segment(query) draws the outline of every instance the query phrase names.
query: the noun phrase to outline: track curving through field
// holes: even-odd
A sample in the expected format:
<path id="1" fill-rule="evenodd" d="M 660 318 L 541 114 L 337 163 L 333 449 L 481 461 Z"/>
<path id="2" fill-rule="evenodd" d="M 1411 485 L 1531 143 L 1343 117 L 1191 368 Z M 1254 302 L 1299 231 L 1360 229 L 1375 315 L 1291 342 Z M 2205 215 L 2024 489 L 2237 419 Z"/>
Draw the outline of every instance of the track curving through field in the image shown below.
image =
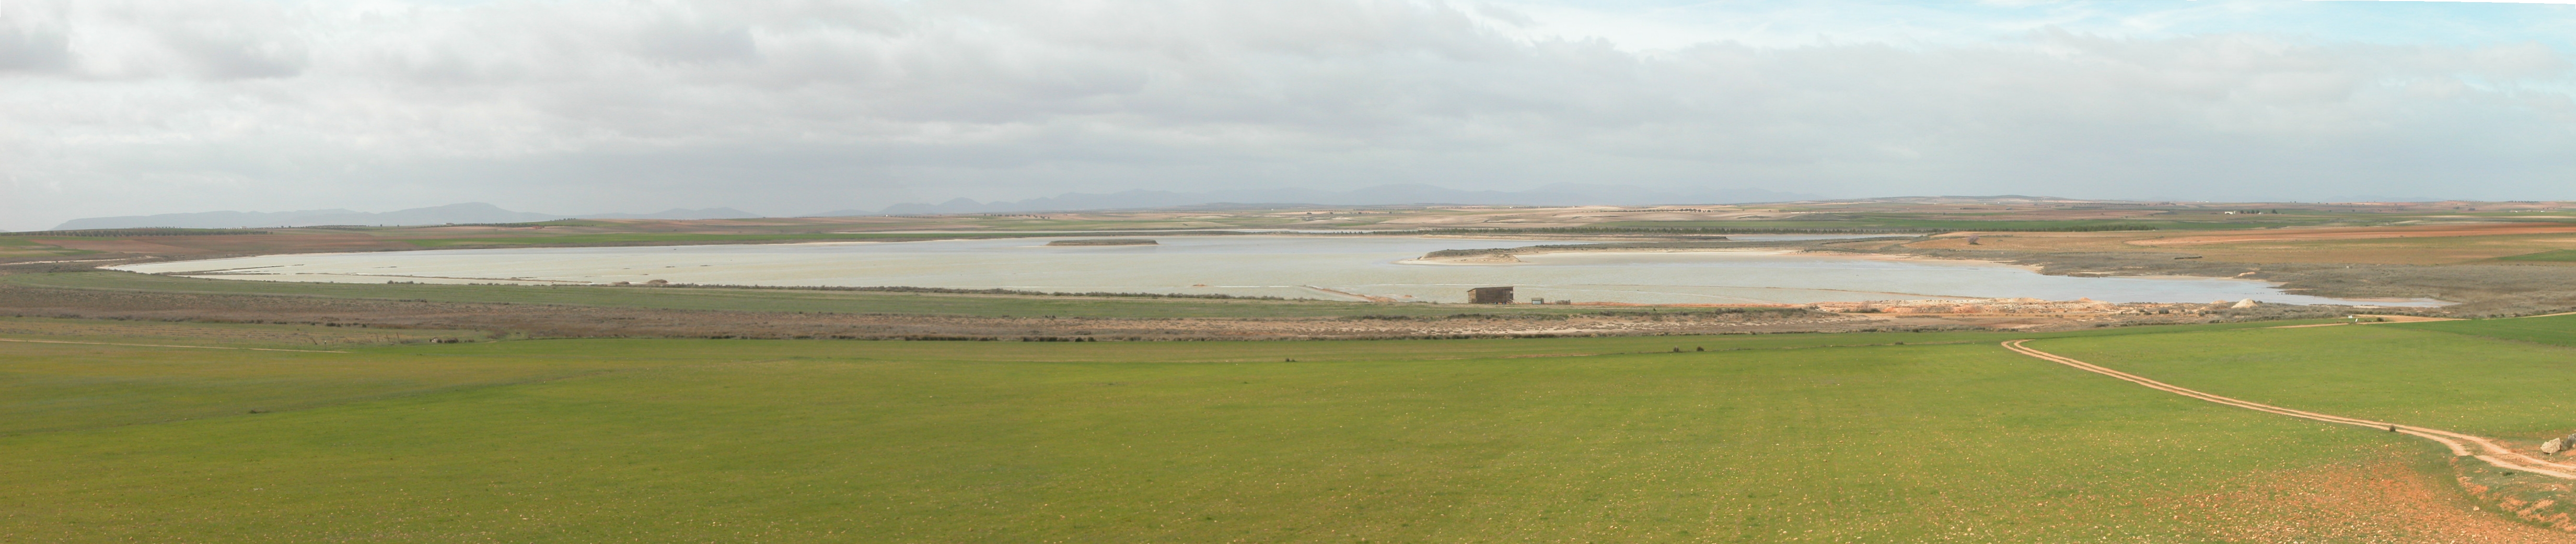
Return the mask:
<path id="1" fill-rule="evenodd" d="M 2499 445 L 2493 439 L 2444 430 L 2297 410 L 2210 394 L 2161 382 L 2023 346 L 2029 339 L 2003 341 L 2002 346 L 2021 354 L 2120 379 L 2155 389 L 2224 405 L 2325 422 L 2374 428 L 2422 437 L 2446 445 L 2455 456 L 2470 456 L 2503 469 L 2522 471 L 2576 481 L 2576 465 L 2552 462 L 2530 456 Z"/>

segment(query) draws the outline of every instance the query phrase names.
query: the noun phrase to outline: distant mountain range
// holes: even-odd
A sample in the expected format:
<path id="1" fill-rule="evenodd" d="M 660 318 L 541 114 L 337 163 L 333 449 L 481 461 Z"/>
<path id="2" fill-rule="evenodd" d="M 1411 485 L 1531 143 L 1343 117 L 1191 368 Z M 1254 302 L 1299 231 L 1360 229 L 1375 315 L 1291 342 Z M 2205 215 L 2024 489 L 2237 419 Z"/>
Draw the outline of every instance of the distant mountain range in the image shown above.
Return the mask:
<path id="1" fill-rule="evenodd" d="M 761 215 L 728 208 L 674 209 L 648 214 L 616 213 L 565 215 L 510 211 L 487 203 L 463 203 L 376 213 L 338 209 L 273 212 L 248 212 L 228 211 L 73 219 L 58 226 L 53 230 L 70 230 L 157 227 L 201 228 L 280 227 L 327 225 L 430 225 L 450 223 L 508 223 L 577 218 L 682 219 L 747 218 Z"/>
<path id="2" fill-rule="evenodd" d="M 1139 190 L 1105 194 L 1069 193 L 1058 196 L 1006 202 L 980 202 L 964 197 L 937 204 L 897 204 L 878 211 L 838 210 L 815 215 L 821 216 L 896 215 L 1022 212 L 1180 207 L 1229 204 L 1393 205 L 1414 204 L 1503 205 L 1640 205 L 1772 202 L 1822 199 L 1816 195 L 1752 189 L 1702 189 L 1674 191 L 1627 186 L 1554 184 L 1526 191 L 1469 191 L 1426 185 L 1388 185 L 1345 191 L 1284 188 L 1227 190 L 1191 193 Z"/>

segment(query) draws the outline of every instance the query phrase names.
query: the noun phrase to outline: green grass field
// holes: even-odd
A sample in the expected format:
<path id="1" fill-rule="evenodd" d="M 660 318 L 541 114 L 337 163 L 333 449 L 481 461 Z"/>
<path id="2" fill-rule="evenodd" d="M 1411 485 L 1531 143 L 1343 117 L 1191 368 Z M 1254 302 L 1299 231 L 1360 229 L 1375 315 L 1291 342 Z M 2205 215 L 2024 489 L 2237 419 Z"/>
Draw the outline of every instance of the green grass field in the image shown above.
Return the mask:
<path id="1" fill-rule="evenodd" d="M 2360 513 L 2258 520 L 2263 505 L 2315 495 L 2307 476 L 2358 473 L 2452 487 L 2438 447 L 2400 435 L 2309 422 L 2195 401 L 2007 352 L 1993 343 L 2025 334 L 1953 332 L 1424 341 L 1088 343 L 687 340 L 553 340 L 348 347 L 324 353 L 0 342 L 0 541 L 1009 542 L 2003 542 L 2400 541 L 2446 537 Z M 2547 319 L 2274 329 L 2244 325 L 2118 328 L 2047 335 L 2034 346 L 2204 390 L 2293 406 L 2511 436 L 2564 433 L 2571 348 L 2435 329 L 2565 327 Z M 2472 504 L 2453 493 L 2431 503 L 2467 515 Z M 2336 531 L 2381 525 L 2397 532 L 2360 539 Z M 195 346 L 272 345 L 207 337 Z"/>
<path id="2" fill-rule="evenodd" d="M 2554 316 L 2546 317 L 2466 321 L 2447 321 L 2408 323 L 2399 326 L 2405 329 L 2443 332 L 2563 346 L 2576 346 L 2576 319 L 2569 319 L 2576 316 Z"/>
<path id="3" fill-rule="evenodd" d="M 2551 251 L 2495 258 L 2501 261 L 2557 262 L 2576 262 L 2576 250 L 2557 250 Z"/>
<path id="4" fill-rule="evenodd" d="M 549 304 L 695 310 L 868 313 L 991 316 L 1035 316 L 1141 318 L 1200 317 L 1324 317 L 1374 315 L 1433 316 L 1467 313 L 1495 313 L 1548 315 L 1601 312 L 1598 308 L 1564 306 L 1338 302 L 1340 301 L 1002 295 L 769 289 L 403 284 L 277 282 L 192 278 L 103 271 L 0 275 L 0 282 L 30 287 L 208 294 L 275 295 L 446 302 Z"/>
<path id="5" fill-rule="evenodd" d="M 2032 347 L 2219 395 L 2341 415 L 2425 425 L 2486 436 L 2541 439 L 2576 433 L 2576 399 L 2557 394 L 2576 385 L 2576 316 L 2326 327 L 2282 330 L 2250 329 L 2182 335 L 2137 335 L 2043 340 L 2030 343 Z"/>
<path id="6" fill-rule="evenodd" d="M 37 242 L 26 237 L 12 237 L 0 236 L 0 258 L 11 257 L 51 257 L 84 255 L 99 253 L 95 251 L 74 250 Z"/>

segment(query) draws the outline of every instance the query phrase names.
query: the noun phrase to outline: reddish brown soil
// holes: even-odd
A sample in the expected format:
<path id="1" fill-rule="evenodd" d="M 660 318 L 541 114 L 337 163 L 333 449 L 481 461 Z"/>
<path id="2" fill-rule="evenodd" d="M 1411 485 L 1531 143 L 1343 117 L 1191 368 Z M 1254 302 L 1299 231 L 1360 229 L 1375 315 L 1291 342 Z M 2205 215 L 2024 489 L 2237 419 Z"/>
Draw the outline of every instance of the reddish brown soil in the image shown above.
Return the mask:
<path id="1" fill-rule="evenodd" d="M 2331 466 L 2269 475 L 2236 491 L 2188 497 L 2181 517 L 2212 529 L 2214 538 L 2223 542 L 2273 543 L 2278 542 L 2447 543 L 2576 543 L 2576 536 L 2516 521 L 2469 503 L 2448 487 L 2456 485 L 2395 462 L 2355 466 Z"/>

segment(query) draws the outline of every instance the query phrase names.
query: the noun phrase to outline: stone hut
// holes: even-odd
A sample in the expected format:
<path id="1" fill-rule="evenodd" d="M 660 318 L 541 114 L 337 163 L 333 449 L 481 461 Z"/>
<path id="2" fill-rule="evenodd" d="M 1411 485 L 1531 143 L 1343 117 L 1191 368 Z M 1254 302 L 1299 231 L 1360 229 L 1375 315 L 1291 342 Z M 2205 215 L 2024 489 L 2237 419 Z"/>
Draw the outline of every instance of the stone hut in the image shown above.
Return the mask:
<path id="1" fill-rule="evenodd" d="M 1470 303 L 1481 304 L 1509 304 L 1514 303 L 1514 287 L 1507 286 L 1499 287 L 1481 287 L 1468 290 Z"/>

